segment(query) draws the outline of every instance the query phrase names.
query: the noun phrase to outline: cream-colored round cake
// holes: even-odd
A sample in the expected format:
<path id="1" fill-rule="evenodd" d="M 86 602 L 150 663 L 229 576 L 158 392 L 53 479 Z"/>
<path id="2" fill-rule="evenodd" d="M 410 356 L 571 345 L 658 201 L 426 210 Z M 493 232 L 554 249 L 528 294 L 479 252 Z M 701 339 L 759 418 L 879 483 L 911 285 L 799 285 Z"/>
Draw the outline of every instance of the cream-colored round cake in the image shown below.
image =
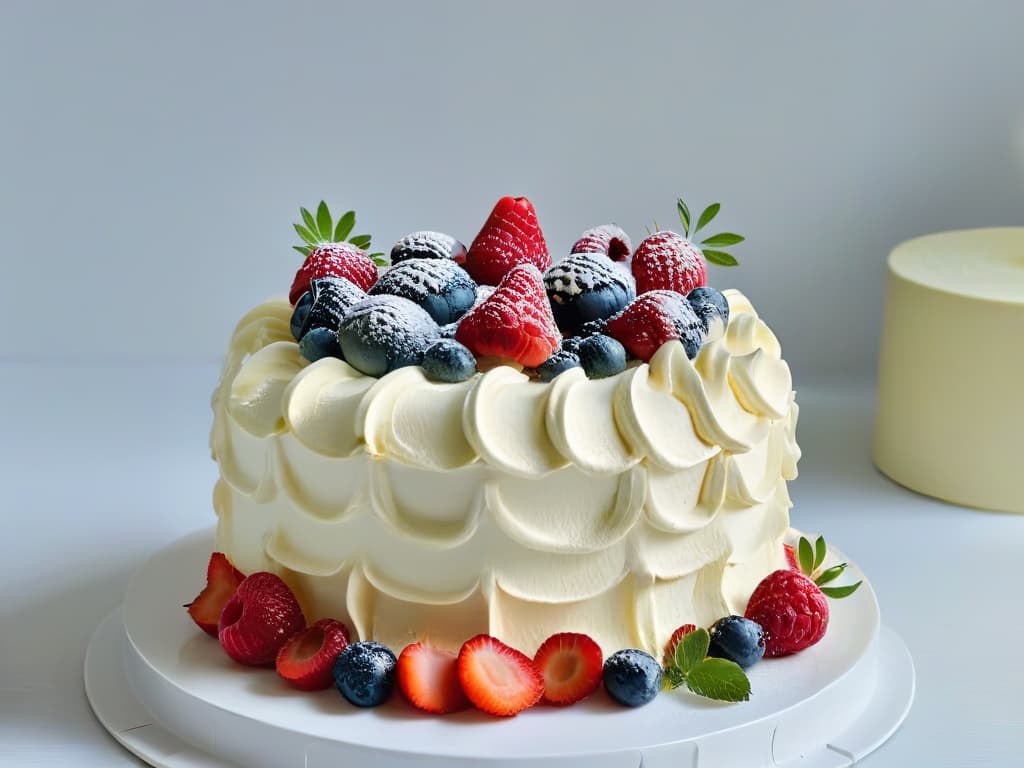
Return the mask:
<path id="1" fill-rule="evenodd" d="M 609 378 L 590 380 L 577 367 L 544 384 L 503 365 L 456 384 L 430 382 L 419 367 L 400 368 L 378 379 L 364 375 L 337 358 L 305 362 L 288 328 L 292 309 L 285 300 L 262 303 L 243 318 L 234 332 L 213 402 L 212 452 L 221 472 L 213 497 L 219 520 L 216 545 L 243 571 L 274 570 L 294 589 L 309 619 L 331 616 L 349 622 L 358 636 L 399 648 L 420 639 L 454 650 L 475 633 L 489 633 L 530 654 L 555 631 L 585 632 L 607 650 L 637 646 L 657 655 L 674 629 L 687 621 L 702 627 L 729 613 L 741 613 L 757 581 L 784 564 L 783 538 L 790 522 L 786 481 L 795 478 L 797 405 L 779 343 L 742 293 L 727 290 L 731 316 L 724 337 L 705 345 L 692 362 L 676 340 L 663 345 L 651 360 Z"/>

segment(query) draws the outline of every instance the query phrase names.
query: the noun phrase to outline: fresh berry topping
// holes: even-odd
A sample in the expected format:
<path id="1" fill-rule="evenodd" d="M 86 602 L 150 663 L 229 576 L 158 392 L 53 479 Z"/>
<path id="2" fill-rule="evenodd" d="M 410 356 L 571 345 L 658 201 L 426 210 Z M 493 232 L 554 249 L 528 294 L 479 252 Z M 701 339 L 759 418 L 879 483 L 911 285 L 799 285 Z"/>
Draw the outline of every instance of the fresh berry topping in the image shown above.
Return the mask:
<path id="1" fill-rule="evenodd" d="M 427 376 L 433 380 L 445 382 L 459 382 L 470 378 L 476 371 L 476 361 L 472 353 L 465 346 L 451 338 L 442 338 L 429 345 L 424 353 L 422 365 Z"/>
<path id="2" fill-rule="evenodd" d="M 542 272 L 551 265 L 548 249 L 531 202 L 525 197 L 504 197 L 499 200 L 470 247 L 465 266 L 467 270 L 478 284 L 498 285 L 513 267 L 520 264 L 532 264 Z"/>
<path id="3" fill-rule="evenodd" d="M 619 226 L 612 224 L 605 224 L 585 231 L 573 245 L 570 252 L 574 254 L 579 253 L 602 253 L 612 260 L 618 262 L 622 262 L 628 260 L 632 249 L 631 242 L 627 234 Z"/>
<path id="4" fill-rule="evenodd" d="M 544 275 L 544 284 L 557 326 L 568 335 L 575 335 L 585 322 L 607 318 L 622 310 L 635 296 L 635 287 L 631 278 L 604 258 L 593 254 L 578 253 L 569 256 L 551 267 Z"/>
<path id="5" fill-rule="evenodd" d="M 364 291 L 368 290 L 376 282 L 378 271 L 377 266 L 365 252 L 350 244 L 344 243 L 326 243 L 314 247 L 296 274 L 289 295 L 289 299 L 293 305 L 309 289 L 311 280 L 323 277 L 344 277 Z"/>
<path id="6" fill-rule="evenodd" d="M 323 327 L 312 329 L 304 335 L 299 344 L 299 351 L 302 357 L 312 363 L 325 357 L 343 358 L 342 351 L 335 332 Z"/>
<path id="7" fill-rule="evenodd" d="M 607 319 L 596 319 L 583 324 L 579 331 L 578 336 L 582 338 L 599 334 L 607 334 Z"/>
<path id="8" fill-rule="evenodd" d="M 543 699 L 549 703 L 560 706 L 570 705 L 592 694 L 601 685 L 603 657 L 601 649 L 595 641 L 585 634 L 571 633 L 560 633 L 549 638 L 538 648 L 533 661 L 543 678 L 544 686 Z"/>
<path id="9" fill-rule="evenodd" d="M 291 590 L 277 575 L 267 572 L 257 572 L 245 578 L 225 605 L 220 615 L 218 637 L 226 653 L 237 662 L 252 666 L 272 666 L 282 646 L 305 627 L 305 620 L 301 609 Z"/>
<path id="10" fill-rule="evenodd" d="M 207 565 L 207 579 L 206 586 L 192 602 L 186 606 L 191 617 L 202 630 L 213 637 L 218 637 L 218 622 L 223 607 L 234 594 L 238 586 L 246 578 L 241 572 L 234 568 L 223 553 L 213 552 Z"/>
<path id="11" fill-rule="evenodd" d="M 698 629 L 694 624 L 687 623 L 682 625 L 675 630 L 666 644 L 664 652 L 663 666 L 668 666 L 673 663 L 675 656 L 676 650 L 683 637 Z"/>
<path id="12" fill-rule="evenodd" d="M 609 377 L 622 372 L 626 367 L 626 351 L 622 344 L 616 340 L 606 335 L 595 335 L 583 339 L 579 346 L 578 355 L 581 364 L 589 378 L 596 379 Z"/>
<path id="13" fill-rule="evenodd" d="M 731 659 L 708 657 L 711 641 L 709 633 L 705 628 L 693 628 L 684 632 L 680 631 L 693 625 L 685 625 L 675 632 L 680 636 L 670 657 L 666 649 L 664 679 L 667 687 L 673 689 L 684 687 L 696 695 L 722 701 L 735 702 L 749 700 L 751 685 L 742 667 Z"/>
<path id="14" fill-rule="evenodd" d="M 640 293 L 656 290 L 670 290 L 686 295 L 695 288 L 706 284 L 707 266 L 701 251 L 688 240 L 679 234 L 667 230 L 657 232 L 644 239 L 637 248 L 632 260 L 632 272 L 636 280 L 636 291 Z"/>
<path id="15" fill-rule="evenodd" d="M 577 354 L 584 337 L 578 336 L 571 337 L 565 337 L 563 338 L 558 351 L 561 352 L 567 352 L 573 354 Z"/>
<path id="16" fill-rule="evenodd" d="M 581 367 L 580 357 L 575 353 L 565 350 L 558 350 L 536 368 L 537 375 L 540 380 L 547 382 L 552 380 L 560 374 L 569 369 Z"/>
<path id="17" fill-rule="evenodd" d="M 758 623 L 743 617 L 732 615 L 719 619 L 709 630 L 710 642 L 708 655 L 712 657 L 728 659 L 745 669 L 750 667 L 762 658 L 765 652 L 765 642 L 763 629 Z"/>
<path id="18" fill-rule="evenodd" d="M 476 297 L 472 309 L 478 306 L 488 299 L 493 294 L 497 287 L 495 286 L 481 284 L 476 287 Z"/>
<path id="19" fill-rule="evenodd" d="M 420 364 L 425 350 L 439 335 L 439 328 L 427 312 L 406 298 L 386 294 L 369 297 L 348 309 L 339 326 L 338 337 L 344 358 L 353 367 L 368 375 L 378 377 L 398 368 Z"/>
<path id="20" fill-rule="evenodd" d="M 444 714 L 467 708 L 470 704 L 459 683 L 456 655 L 418 642 L 406 647 L 399 656 L 397 664 L 397 683 L 402 694 L 414 706 L 429 713 Z"/>
<path id="21" fill-rule="evenodd" d="M 338 655 L 332 670 L 335 685 L 344 698 L 354 705 L 361 707 L 373 707 L 384 703 L 390 695 L 394 687 L 397 662 L 396 657 L 390 649 L 380 643 L 372 641 L 363 641 L 350 644 Z"/>
<path id="22" fill-rule="evenodd" d="M 702 286 L 694 289 L 687 296 L 687 300 L 697 316 L 701 321 L 705 336 L 704 343 L 710 343 L 723 337 L 727 328 L 730 314 L 728 302 L 724 295 L 715 289 L 707 286 Z"/>
<path id="23" fill-rule="evenodd" d="M 348 644 L 349 636 L 347 627 L 342 623 L 333 619 L 321 619 L 289 640 L 278 653 L 276 659 L 276 668 L 279 675 L 293 686 L 302 690 L 324 690 L 331 686 L 333 678 L 332 670 L 337 657 Z"/>
<path id="24" fill-rule="evenodd" d="M 513 360 L 527 367 L 537 367 L 558 348 L 561 338 L 554 321 L 544 289 L 541 274 L 533 264 L 521 264 L 512 268 L 491 295 L 482 303 L 467 313 L 460 322 L 455 338 L 473 352 L 477 357 L 492 356 Z"/>
<path id="25" fill-rule="evenodd" d="M 390 257 L 391 263 L 395 265 L 410 259 L 448 259 L 462 265 L 466 260 L 467 252 L 466 246 L 455 238 L 447 234 L 431 231 L 418 231 L 405 236 L 395 243 L 391 250 Z"/>
<path id="26" fill-rule="evenodd" d="M 325 202 L 320 200 L 315 216 L 305 208 L 300 208 L 303 224 L 292 224 L 296 232 L 305 244 L 292 247 L 307 258 L 319 246 L 327 244 L 341 244 L 350 245 L 362 251 L 368 250 L 371 245 L 371 235 L 363 234 L 350 236 L 356 224 L 356 211 L 347 211 L 335 222 Z M 384 253 L 371 253 L 368 257 L 376 264 L 385 265 Z M 356 281 L 365 291 L 369 288 Z"/>
<path id="27" fill-rule="evenodd" d="M 335 333 L 338 329 L 342 318 L 349 308 L 367 297 L 366 293 L 346 278 L 338 277 L 324 277 L 311 280 L 309 293 L 312 297 L 312 304 L 300 330 L 299 341 L 310 329 L 323 328 Z M 295 306 L 297 313 L 299 304 Z"/>
<path id="28" fill-rule="evenodd" d="M 603 682 L 606 690 L 611 698 L 623 706 L 638 707 L 647 704 L 657 696 L 662 684 L 662 668 L 654 658 L 643 651 L 635 649 L 619 650 L 607 658 L 603 667 Z"/>
<path id="29" fill-rule="evenodd" d="M 389 294 L 403 297 L 422 307 L 440 325 L 454 322 L 474 305 L 476 298 L 476 285 L 466 272 L 452 260 L 418 258 L 406 260 L 386 271 L 369 291 L 371 295 Z"/>
<path id="30" fill-rule="evenodd" d="M 647 362 L 664 343 L 676 339 L 681 341 L 689 358 L 693 359 L 699 351 L 703 338 L 703 327 L 684 296 L 674 291 L 658 290 L 641 294 L 620 313 L 607 321 L 606 333 L 620 342 L 632 356 Z"/>
<path id="31" fill-rule="evenodd" d="M 302 337 L 302 329 L 308 316 L 313 303 L 313 296 L 312 291 L 306 291 L 296 302 L 290 322 L 290 329 L 292 334 L 296 341 L 300 341 Z"/>
<path id="32" fill-rule="evenodd" d="M 536 704 L 544 693 L 544 679 L 530 658 L 490 636 L 481 634 L 465 642 L 459 653 L 457 666 L 460 685 L 469 699 L 478 709 L 496 716 L 511 716 Z"/>

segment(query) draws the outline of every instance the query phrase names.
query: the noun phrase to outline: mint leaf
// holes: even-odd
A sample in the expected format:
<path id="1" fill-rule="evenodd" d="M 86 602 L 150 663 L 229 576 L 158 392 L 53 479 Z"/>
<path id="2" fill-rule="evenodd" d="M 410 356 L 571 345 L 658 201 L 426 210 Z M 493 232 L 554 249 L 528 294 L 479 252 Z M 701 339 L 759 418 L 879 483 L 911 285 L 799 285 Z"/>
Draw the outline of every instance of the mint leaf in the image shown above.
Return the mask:
<path id="1" fill-rule="evenodd" d="M 819 587 L 829 583 L 837 578 L 845 571 L 847 564 L 845 563 L 841 563 L 826 570 L 819 575 L 815 582 Z"/>
<path id="2" fill-rule="evenodd" d="M 681 223 L 683 224 L 685 236 L 688 236 L 690 227 L 691 215 L 687 205 L 680 197 L 677 201 L 677 209 Z"/>
<path id="3" fill-rule="evenodd" d="M 859 587 L 862 583 L 862 580 L 852 585 L 839 587 L 822 587 L 821 592 L 830 598 L 837 599 L 841 599 L 853 594 Z"/>
<path id="4" fill-rule="evenodd" d="M 676 665 L 684 675 L 688 675 L 694 668 L 702 662 L 707 655 L 710 643 L 710 637 L 708 631 L 703 628 L 699 628 L 687 634 L 677 643 L 674 655 Z"/>
<path id="5" fill-rule="evenodd" d="M 718 266 L 730 267 L 731 266 L 737 266 L 739 262 L 730 254 L 726 252 L 715 250 L 704 250 L 703 253 L 707 261 Z"/>
<path id="6" fill-rule="evenodd" d="M 375 262 L 379 266 L 388 266 L 388 262 L 383 252 L 377 252 L 369 254 L 369 258 Z"/>
<path id="7" fill-rule="evenodd" d="M 678 667 L 674 665 L 670 665 L 665 668 L 662 680 L 662 690 L 673 690 L 686 684 L 686 677 Z"/>
<path id="8" fill-rule="evenodd" d="M 742 236 L 734 233 L 724 232 L 712 236 L 704 240 L 700 245 L 705 245 L 715 247 L 735 245 L 741 243 L 746 239 Z"/>
<path id="9" fill-rule="evenodd" d="M 749 701 L 751 691 L 750 682 L 743 670 L 734 662 L 719 658 L 707 658 L 692 669 L 686 677 L 686 684 L 690 691 L 698 695 L 717 700 L 729 702 Z"/>
<path id="10" fill-rule="evenodd" d="M 300 208 L 300 212 L 305 223 L 308 229 L 312 231 L 316 231 L 317 227 L 314 219 L 311 213 L 304 207 Z"/>
<path id="11" fill-rule="evenodd" d="M 814 569 L 817 570 L 823 563 L 827 554 L 827 547 L 823 536 L 819 535 L 815 543 L 815 548 Z"/>
<path id="12" fill-rule="evenodd" d="M 700 231 L 705 226 L 713 220 L 718 213 L 721 207 L 720 203 L 713 203 L 702 212 L 699 218 L 694 234 Z"/>
<path id="13" fill-rule="evenodd" d="M 319 238 L 314 235 L 310 230 L 303 226 L 298 224 L 293 224 L 294 229 L 303 241 L 310 245 L 315 245 L 319 243 Z"/>
<path id="14" fill-rule="evenodd" d="M 344 242 L 351 232 L 354 227 L 356 217 L 355 212 L 350 210 L 343 215 L 338 221 L 333 238 L 334 242 Z"/>
<path id="15" fill-rule="evenodd" d="M 798 554 L 800 567 L 804 574 L 810 575 L 814 570 L 814 561 L 815 557 L 810 542 L 804 537 L 800 537 L 798 547 Z"/>
<path id="16" fill-rule="evenodd" d="M 309 258 L 308 257 L 312 249 L 309 247 L 296 246 L 292 246 L 294 250 L 298 251 L 300 253 L 305 257 Z"/>
<path id="17" fill-rule="evenodd" d="M 324 201 L 320 201 L 316 214 L 317 230 L 319 233 L 321 241 L 326 242 L 330 241 L 332 236 L 332 225 L 331 216 L 328 207 Z"/>
<path id="18" fill-rule="evenodd" d="M 348 241 L 352 244 L 357 246 L 358 248 L 365 249 L 369 247 L 371 242 L 371 235 L 360 235 L 354 236 Z"/>

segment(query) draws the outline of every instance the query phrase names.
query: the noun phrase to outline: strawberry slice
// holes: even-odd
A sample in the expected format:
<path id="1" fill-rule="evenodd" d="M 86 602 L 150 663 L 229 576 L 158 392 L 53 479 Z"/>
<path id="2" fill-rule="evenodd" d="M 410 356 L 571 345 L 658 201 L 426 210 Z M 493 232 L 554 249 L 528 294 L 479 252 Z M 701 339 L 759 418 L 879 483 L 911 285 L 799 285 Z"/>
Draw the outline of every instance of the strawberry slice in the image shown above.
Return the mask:
<path id="1" fill-rule="evenodd" d="M 527 367 L 535 367 L 545 361 L 559 346 L 562 337 L 556 325 L 540 271 L 531 264 L 520 264 L 512 268 L 489 297 L 464 315 L 458 326 L 455 338 L 478 357 L 491 356 L 513 360 Z"/>
<path id="2" fill-rule="evenodd" d="M 218 637 L 218 622 L 223 607 L 234 594 L 238 586 L 245 578 L 244 574 L 234 568 L 223 553 L 213 552 L 210 558 L 207 569 L 207 585 L 192 602 L 186 606 L 189 614 L 196 624 L 205 632 L 214 637 Z"/>
<path id="3" fill-rule="evenodd" d="M 218 638 L 225 652 L 237 662 L 252 666 L 274 666 L 281 647 L 306 627 L 305 619 L 297 599 L 281 578 L 273 573 L 262 571 L 250 575 L 241 582 L 220 613 Z"/>
<path id="4" fill-rule="evenodd" d="M 532 203 L 525 197 L 506 197 L 500 199 L 471 245 L 464 266 L 477 283 L 489 285 L 498 285 L 508 272 L 517 264 L 532 264 L 542 272 L 546 271 L 551 265 L 550 255 Z"/>
<path id="5" fill-rule="evenodd" d="M 346 243 L 324 243 L 313 248 L 306 259 L 296 273 L 289 294 L 289 300 L 293 306 L 304 293 L 309 290 L 311 280 L 324 277 L 341 277 L 347 279 L 364 291 L 368 291 L 377 280 L 378 272 L 377 266 L 367 254 L 356 246 Z"/>
<path id="6" fill-rule="evenodd" d="M 663 659 L 663 666 L 667 667 L 675 663 L 675 655 L 677 646 L 684 636 L 696 630 L 696 625 L 688 623 L 682 625 L 675 630 L 666 644 Z"/>
<path id="7" fill-rule="evenodd" d="M 537 703 L 544 693 L 544 680 L 540 672 L 529 657 L 486 634 L 482 634 L 474 637 L 464 643 L 458 656 L 457 667 L 459 682 L 468 699 L 480 710 L 496 716 L 513 716 Z"/>
<path id="8" fill-rule="evenodd" d="M 343 622 L 327 618 L 318 621 L 286 642 L 281 648 L 276 657 L 276 670 L 281 677 L 298 689 L 310 691 L 328 689 L 333 683 L 333 665 L 338 656 L 349 644 L 349 631 Z"/>
<path id="9" fill-rule="evenodd" d="M 435 714 L 445 714 L 465 709 L 470 703 L 459 683 L 456 655 L 418 642 L 406 647 L 400 655 L 397 664 L 397 683 L 404 697 L 417 708 Z"/>
<path id="10" fill-rule="evenodd" d="M 601 684 L 603 665 L 603 653 L 598 644 L 587 635 L 576 633 L 558 633 L 547 639 L 540 647 L 534 657 L 534 664 L 541 673 L 544 683 L 543 700 L 557 706 L 570 705 L 592 694 Z"/>

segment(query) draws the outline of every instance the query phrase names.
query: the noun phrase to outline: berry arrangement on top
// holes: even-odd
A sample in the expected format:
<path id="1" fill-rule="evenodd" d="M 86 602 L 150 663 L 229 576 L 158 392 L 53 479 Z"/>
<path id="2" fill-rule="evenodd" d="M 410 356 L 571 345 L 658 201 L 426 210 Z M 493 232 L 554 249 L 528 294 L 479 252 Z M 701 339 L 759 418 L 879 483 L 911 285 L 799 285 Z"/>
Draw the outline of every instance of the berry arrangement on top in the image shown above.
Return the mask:
<path id="1" fill-rule="evenodd" d="M 721 293 L 707 285 L 707 264 L 736 265 L 734 257 L 716 248 L 742 243 L 743 237 L 726 231 L 695 243 L 690 238 L 690 211 L 681 199 L 676 204 L 684 234 L 658 230 L 641 241 L 633 253 L 630 237 L 617 225 L 605 224 L 583 232 L 566 257 L 553 265 L 533 204 L 526 197 L 502 197 L 469 247 L 450 235 L 424 230 L 403 236 L 390 250 L 391 267 L 381 273 L 383 253 L 368 254 L 370 235 L 352 235 L 356 214 L 349 210 L 336 221 L 323 201 L 314 213 L 301 208 L 303 223 L 293 225 L 305 244 L 294 248 L 305 256 L 288 294 L 294 309 L 290 328 L 306 360 L 338 357 L 369 376 L 381 376 L 400 367 L 420 365 L 434 381 L 458 382 L 497 364 L 512 365 L 545 382 L 570 368 L 581 367 L 590 379 L 611 376 L 623 371 L 631 360 L 648 361 L 662 344 L 678 339 L 692 359 L 704 344 L 721 337 L 728 323 L 729 305 Z M 720 211 L 717 202 L 703 210 L 694 229 L 695 237 Z"/>
<path id="2" fill-rule="evenodd" d="M 845 571 L 845 562 L 822 570 L 828 548 L 820 536 L 813 545 L 802 537 L 796 550 L 787 546 L 789 569 L 777 570 L 763 579 L 753 592 L 743 616 L 724 616 L 707 629 L 686 623 L 673 631 L 660 661 L 640 649 L 620 649 L 606 658 L 598 644 L 586 634 L 560 631 L 543 642 L 532 658 L 484 633 L 466 640 L 457 654 L 416 641 L 396 655 L 389 647 L 371 640 L 353 642 L 348 628 L 340 621 L 325 617 L 308 626 L 299 602 L 284 581 L 269 571 L 243 576 L 219 551 L 211 554 L 205 588 L 186 608 L 199 629 L 217 638 L 226 654 L 242 665 L 276 668 L 278 675 L 292 687 L 306 691 L 325 690 L 333 684 L 346 700 L 357 707 L 374 707 L 387 701 L 396 686 L 406 701 L 427 713 L 444 714 L 474 707 L 493 716 L 512 716 L 542 701 L 559 708 L 581 701 L 602 687 L 612 700 L 630 708 L 650 703 L 660 691 L 684 687 L 696 695 L 727 702 L 748 701 L 752 691 L 745 670 L 764 658 L 801 652 L 824 638 L 830 615 L 826 597 L 839 598 L 853 594 L 861 583 L 840 587 L 825 587 Z"/>

